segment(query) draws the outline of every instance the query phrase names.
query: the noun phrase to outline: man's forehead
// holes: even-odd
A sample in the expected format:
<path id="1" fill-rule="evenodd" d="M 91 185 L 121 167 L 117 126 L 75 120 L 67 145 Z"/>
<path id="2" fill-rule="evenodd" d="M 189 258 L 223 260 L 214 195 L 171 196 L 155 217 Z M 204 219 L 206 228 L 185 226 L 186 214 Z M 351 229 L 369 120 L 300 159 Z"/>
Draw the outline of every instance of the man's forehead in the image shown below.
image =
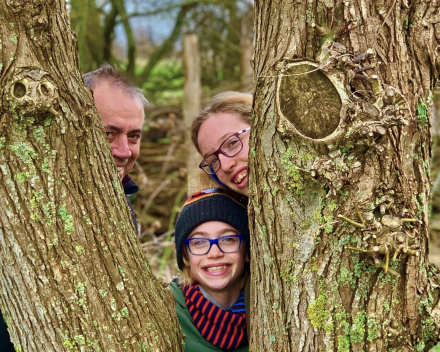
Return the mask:
<path id="1" fill-rule="evenodd" d="M 125 124 L 118 124 L 112 121 L 108 122 L 104 122 L 103 124 L 106 130 L 111 131 L 123 132 L 124 130 L 128 128 L 127 133 L 141 133 L 142 131 L 142 127 L 140 126 L 129 126 Z"/>
<path id="2" fill-rule="evenodd" d="M 135 100 L 139 100 L 134 97 L 131 96 L 125 91 L 120 87 L 116 85 L 112 85 L 110 82 L 106 81 L 102 81 L 97 84 L 97 86 L 93 89 L 94 95 L 94 96 L 99 95 L 105 95 L 122 96 Z"/>

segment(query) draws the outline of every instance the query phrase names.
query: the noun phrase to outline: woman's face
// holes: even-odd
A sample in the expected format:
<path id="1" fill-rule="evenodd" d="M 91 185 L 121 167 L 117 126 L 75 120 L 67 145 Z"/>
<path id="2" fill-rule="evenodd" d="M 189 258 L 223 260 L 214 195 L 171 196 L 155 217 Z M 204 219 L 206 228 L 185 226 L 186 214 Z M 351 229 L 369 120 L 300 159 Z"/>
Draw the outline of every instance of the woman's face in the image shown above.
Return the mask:
<path id="1" fill-rule="evenodd" d="M 245 269 L 245 263 L 246 259 L 244 242 L 242 242 L 240 248 L 237 252 L 229 253 L 223 253 L 217 245 L 213 244 L 207 254 L 201 255 L 194 255 L 189 252 L 189 258 L 191 275 L 212 297 L 216 298 L 217 294 L 223 292 L 228 292 L 232 296 L 238 296 L 241 289 L 241 282 L 243 273 Z M 237 230 L 230 225 L 219 221 L 210 221 L 197 226 L 187 238 L 202 238 L 215 239 L 225 236 L 238 234 Z"/>
<path id="2" fill-rule="evenodd" d="M 242 121 L 237 114 L 231 113 L 220 113 L 213 115 L 203 122 L 199 130 L 198 137 L 198 142 L 201 153 L 204 158 L 217 150 L 226 138 L 239 131 L 251 126 L 247 123 Z M 250 130 L 238 136 L 243 144 L 243 149 L 236 155 L 232 157 L 228 157 L 222 154 L 217 155 L 220 162 L 220 169 L 215 173 L 221 182 L 234 191 L 243 195 L 248 196 L 248 166 L 249 138 Z"/>

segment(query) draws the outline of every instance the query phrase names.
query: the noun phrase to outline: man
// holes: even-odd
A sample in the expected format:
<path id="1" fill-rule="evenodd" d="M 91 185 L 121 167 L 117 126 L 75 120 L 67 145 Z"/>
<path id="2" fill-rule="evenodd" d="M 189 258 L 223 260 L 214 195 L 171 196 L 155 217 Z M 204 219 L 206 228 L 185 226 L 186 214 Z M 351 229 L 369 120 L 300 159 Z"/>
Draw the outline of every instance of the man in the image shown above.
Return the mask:
<path id="1" fill-rule="evenodd" d="M 138 192 L 138 187 L 135 183 L 127 174 L 132 169 L 139 154 L 142 129 L 144 120 L 144 106 L 148 103 L 141 90 L 133 86 L 118 72 L 111 65 L 105 64 L 96 70 L 83 75 L 84 82 L 88 87 L 92 89 L 95 103 L 105 129 L 114 159 L 116 165 L 119 173 L 135 227 L 137 232 L 136 214 L 127 196 Z M 13 352 L 15 351 L 10 339 L 7 327 L 0 313 L 0 352 Z"/>
<path id="2" fill-rule="evenodd" d="M 142 128 L 144 120 L 144 108 L 148 103 L 140 88 L 135 87 L 130 84 L 125 77 L 108 64 L 104 64 L 98 69 L 83 75 L 84 82 L 88 87 L 92 89 L 95 103 L 105 129 L 117 169 L 119 173 L 135 227 L 137 231 L 136 215 L 133 208 L 128 198 L 128 196 L 137 192 L 139 188 L 127 174 L 133 167 L 140 151 L 140 147 Z"/>

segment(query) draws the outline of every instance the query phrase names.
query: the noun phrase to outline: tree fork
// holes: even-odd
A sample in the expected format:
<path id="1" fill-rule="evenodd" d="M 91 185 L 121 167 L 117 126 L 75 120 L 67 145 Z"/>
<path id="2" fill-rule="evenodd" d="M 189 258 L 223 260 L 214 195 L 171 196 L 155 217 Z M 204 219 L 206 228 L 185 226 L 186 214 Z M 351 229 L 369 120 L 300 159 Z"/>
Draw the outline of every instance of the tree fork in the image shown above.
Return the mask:
<path id="1" fill-rule="evenodd" d="M 439 287 L 435 268 L 428 263 L 428 245 L 429 165 L 431 146 L 429 127 L 430 99 L 439 64 L 435 49 L 439 44 L 438 5 L 427 1 L 416 2 L 321 1 L 317 3 L 255 0 L 255 26 L 254 77 L 256 82 L 249 171 L 251 232 L 252 272 L 251 347 L 259 351 L 428 351 L 439 339 L 440 318 Z"/>
<path id="2" fill-rule="evenodd" d="M 16 349 L 28 351 L 116 351 L 125 348 L 131 351 L 181 351 L 181 336 L 174 306 L 174 296 L 151 273 L 138 241 L 102 125 L 89 90 L 84 86 L 78 65 L 77 44 L 69 23 L 65 2 L 61 0 L 2 0 L 0 14 L 1 95 L 0 110 L 0 195 L 2 202 L 0 213 L 0 263 L 2 270 L 0 281 L 0 305 Z"/>

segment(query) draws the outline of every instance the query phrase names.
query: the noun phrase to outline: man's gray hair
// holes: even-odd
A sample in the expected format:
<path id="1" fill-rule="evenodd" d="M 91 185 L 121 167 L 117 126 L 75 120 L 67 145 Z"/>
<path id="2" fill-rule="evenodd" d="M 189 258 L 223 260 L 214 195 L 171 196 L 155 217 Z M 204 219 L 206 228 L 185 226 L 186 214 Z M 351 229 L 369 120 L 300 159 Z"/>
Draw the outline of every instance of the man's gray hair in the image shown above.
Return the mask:
<path id="1" fill-rule="evenodd" d="M 102 83 L 106 82 L 113 88 L 122 90 L 126 95 L 132 98 L 138 99 L 142 103 L 143 107 L 147 106 L 148 102 L 143 93 L 141 89 L 132 85 L 117 69 L 112 66 L 108 64 L 103 64 L 101 67 L 94 71 L 89 72 L 83 75 L 83 79 L 86 86 L 93 90 Z"/>

